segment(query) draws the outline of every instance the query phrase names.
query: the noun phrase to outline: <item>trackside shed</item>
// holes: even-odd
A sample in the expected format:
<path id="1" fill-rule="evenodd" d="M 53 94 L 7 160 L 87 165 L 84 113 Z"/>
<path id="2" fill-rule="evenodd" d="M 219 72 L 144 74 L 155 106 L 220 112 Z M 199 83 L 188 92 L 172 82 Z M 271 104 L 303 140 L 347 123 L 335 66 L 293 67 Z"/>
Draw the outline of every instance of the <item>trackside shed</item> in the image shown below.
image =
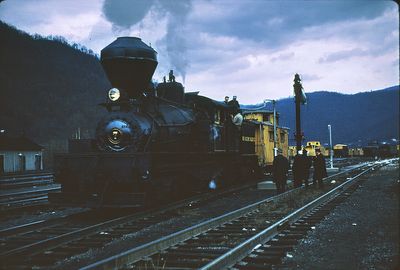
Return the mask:
<path id="1" fill-rule="evenodd" d="M 0 174 L 9 173 L 29 171 L 37 171 L 43 169 L 43 147 L 37 144 L 28 138 L 24 137 L 12 137 L 2 134 L 0 137 Z"/>

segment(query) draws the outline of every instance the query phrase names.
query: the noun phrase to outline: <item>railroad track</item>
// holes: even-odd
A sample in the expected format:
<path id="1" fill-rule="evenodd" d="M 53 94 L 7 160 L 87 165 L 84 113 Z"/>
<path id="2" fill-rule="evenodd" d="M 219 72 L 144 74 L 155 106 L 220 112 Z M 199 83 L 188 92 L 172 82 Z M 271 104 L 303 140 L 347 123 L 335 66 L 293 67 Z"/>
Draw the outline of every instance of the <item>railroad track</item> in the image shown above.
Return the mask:
<path id="1" fill-rule="evenodd" d="M 48 202 L 48 192 L 52 191 L 56 191 L 60 189 L 60 187 L 58 184 L 54 184 L 49 186 L 22 190 L 14 190 L 0 193 L 0 211 L 4 213 L 5 212 L 13 211 L 20 208 L 33 206 L 45 204 Z"/>
<path id="2" fill-rule="evenodd" d="M 9 228 L 0 231 L 0 253 L 1 269 L 13 269 L 13 266 L 20 270 L 20 262 L 16 265 L 8 264 L 14 260 L 21 261 L 24 256 L 32 256 L 38 252 L 43 251 L 47 251 L 46 257 L 52 253 L 51 249 L 61 244 L 67 243 L 76 239 L 83 237 L 87 234 L 94 231 L 101 230 L 100 224 L 106 223 L 110 220 L 118 220 L 119 217 L 126 216 L 126 212 L 109 212 L 105 213 L 103 209 L 94 210 L 88 209 L 82 209 L 82 211 L 77 213 L 47 220 L 43 220 Z M 30 261 L 28 264 L 24 263 L 22 269 L 31 268 Z"/>
<path id="3" fill-rule="evenodd" d="M 24 209 L 34 207 L 48 203 L 48 199 L 47 195 L 49 191 L 56 191 L 60 189 L 60 185 L 53 182 L 54 178 L 54 174 L 46 172 L 47 173 L 36 173 L 20 175 L 8 175 L 0 177 L 0 210 L 3 214 L 13 212 L 23 208 Z"/>
<path id="4" fill-rule="evenodd" d="M 98 223 L 91 218 L 85 217 L 83 221 L 76 218 L 70 221 L 60 222 L 53 221 L 50 223 L 34 224 L 6 230 L 0 232 L 0 255 L 1 265 L 7 269 L 18 269 L 26 267 L 44 268 L 52 266 L 55 262 L 60 261 L 73 255 L 80 254 L 91 248 L 101 247 L 108 243 L 114 239 L 120 238 L 125 235 L 141 231 L 148 227 L 163 221 L 179 217 L 185 213 L 185 207 L 193 210 L 197 204 L 199 206 L 213 200 L 222 195 L 211 194 L 207 200 L 201 195 L 197 201 L 192 198 L 186 202 L 182 203 L 177 203 L 165 209 L 157 211 L 151 211 L 124 216 L 104 222 Z M 276 200 L 290 195 L 291 191 L 282 195 L 269 199 L 268 202 Z M 356 168 L 348 172 L 341 173 L 345 179 L 348 173 L 354 173 L 353 170 L 361 170 Z M 217 226 L 216 222 L 213 226 Z"/>
<path id="5" fill-rule="evenodd" d="M 53 184 L 54 178 L 54 177 L 53 173 L 35 173 L 35 174 L 13 175 L 2 176 L 0 179 L 0 190 L 15 189 L 27 187 L 40 186 L 46 185 Z"/>
<path id="6" fill-rule="evenodd" d="M 141 230 L 170 218 L 170 219 L 180 215 L 183 208 L 192 208 L 219 198 L 222 196 L 256 185 L 251 185 L 234 188 L 218 193 L 212 193 L 204 194 L 181 201 L 173 203 L 166 207 L 160 210 L 147 210 L 137 213 L 128 215 L 124 212 L 116 218 L 108 215 L 100 222 L 97 217 L 101 212 L 84 212 L 56 219 L 40 221 L 15 227 L 0 231 L 0 256 L 1 266 L 11 269 L 29 268 L 33 266 L 38 267 L 40 266 L 45 268 L 66 257 L 84 252 L 91 248 L 101 247 L 116 238 L 119 238 L 126 234 Z M 22 262 L 21 257 L 27 259 Z"/>
<path id="7" fill-rule="evenodd" d="M 326 178 L 325 182 L 333 181 L 342 183 L 324 194 L 319 195 L 299 208 L 294 210 L 292 205 L 294 201 L 301 201 L 300 197 L 306 193 L 306 188 L 299 188 L 210 220 L 124 252 L 84 267 L 83 269 L 269 269 L 275 264 L 279 263 L 281 259 L 313 225 L 320 221 L 334 207 L 351 194 L 357 187 L 357 183 L 366 173 L 386 164 L 384 162 L 366 165 Z"/>

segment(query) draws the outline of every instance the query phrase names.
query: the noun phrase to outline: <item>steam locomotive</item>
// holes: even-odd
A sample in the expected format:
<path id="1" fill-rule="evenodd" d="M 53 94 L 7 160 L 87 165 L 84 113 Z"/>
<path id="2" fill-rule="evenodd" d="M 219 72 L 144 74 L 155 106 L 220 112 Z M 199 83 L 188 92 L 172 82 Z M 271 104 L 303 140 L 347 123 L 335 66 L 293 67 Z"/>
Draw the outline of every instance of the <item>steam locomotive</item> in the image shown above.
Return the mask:
<path id="1" fill-rule="evenodd" d="M 256 177 L 259 171 L 254 140 L 241 138 L 254 138 L 256 126 L 250 121 L 232 121 L 234 115 L 238 115 L 239 109 L 203 96 L 196 92 L 185 93 L 183 85 L 176 81 L 171 71 L 168 79 L 156 85 L 151 79 L 158 63 L 156 51 L 136 37 L 120 37 L 101 51 L 101 63 L 113 88 L 108 93 L 108 101 L 101 104 L 107 111 L 106 116 L 99 121 L 96 131 L 96 138 L 89 141 L 82 140 L 74 142 L 68 153 L 55 155 L 55 180 L 61 184 L 61 191 L 49 194 L 49 200 L 53 203 L 94 207 L 99 206 L 123 206 L 129 207 L 157 203 L 197 192 L 226 187 L 242 181 L 250 181 Z"/>

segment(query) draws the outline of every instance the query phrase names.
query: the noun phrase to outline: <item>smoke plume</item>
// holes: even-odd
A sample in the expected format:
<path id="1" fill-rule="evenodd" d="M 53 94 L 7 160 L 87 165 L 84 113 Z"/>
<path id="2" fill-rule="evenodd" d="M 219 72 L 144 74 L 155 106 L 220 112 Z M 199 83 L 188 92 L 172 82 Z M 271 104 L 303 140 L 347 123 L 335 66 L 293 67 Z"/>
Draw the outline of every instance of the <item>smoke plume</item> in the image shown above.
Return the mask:
<path id="1" fill-rule="evenodd" d="M 103 6 L 103 13 L 108 21 L 112 23 L 114 28 L 119 30 L 124 29 L 128 29 L 141 22 L 151 9 L 154 11 L 155 20 L 167 17 L 167 32 L 164 38 L 163 38 L 156 43 L 161 45 L 161 47 L 165 47 L 171 67 L 178 74 L 182 76 L 183 82 L 185 81 L 186 74 L 186 70 L 189 64 L 187 53 L 187 44 L 185 36 L 185 26 L 188 15 L 192 7 L 191 1 L 187 0 L 117 0 L 105 0 Z"/>
<path id="2" fill-rule="evenodd" d="M 137 0 L 133 1 L 129 0 L 104 0 L 102 11 L 106 19 L 112 23 L 114 27 L 125 29 L 129 28 L 134 25 L 141 21 L 146 15 L 154 3 L 154 0 Z"/>

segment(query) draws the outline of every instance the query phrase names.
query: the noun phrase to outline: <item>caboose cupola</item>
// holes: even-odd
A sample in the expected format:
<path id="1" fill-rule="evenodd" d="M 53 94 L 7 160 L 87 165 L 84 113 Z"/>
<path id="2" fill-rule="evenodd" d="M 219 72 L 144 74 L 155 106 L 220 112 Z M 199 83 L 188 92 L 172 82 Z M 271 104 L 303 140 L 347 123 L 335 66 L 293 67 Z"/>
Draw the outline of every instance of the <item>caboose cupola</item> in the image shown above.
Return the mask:
<path id="1" fill-rule="evenodd" d="M 129 98 L 135 99 L 141 96 L 148 89 L 151 82 L 151 79 L 158 63 L 157 60 L 157 52 L 152 48 L 144 43 L 140 38 L 134 37 L 120 37 L 101 51 L 101 63 L 113 87 L 124 90 L 129 96 Z"/>

